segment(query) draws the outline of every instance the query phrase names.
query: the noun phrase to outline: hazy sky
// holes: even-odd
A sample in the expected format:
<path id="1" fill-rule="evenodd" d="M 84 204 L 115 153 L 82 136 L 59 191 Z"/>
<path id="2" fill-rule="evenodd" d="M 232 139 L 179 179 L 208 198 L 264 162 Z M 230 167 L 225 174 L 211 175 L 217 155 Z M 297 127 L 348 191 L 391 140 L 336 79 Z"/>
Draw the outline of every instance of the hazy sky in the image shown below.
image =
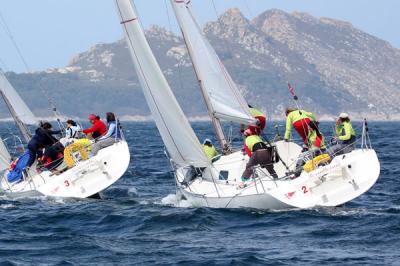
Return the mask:
<path id="1" fill-rule="evenodd" d="M 0 0 L 0 11 L 29 65 L 32 70 L 41 70 L 53 67 L 61 67 L 67 64 L 71 57 L 77 53 L 85 51 L 94 44 L 101 42 L 112 42 L 122 37 L 122 31 L 114 7 L 114 0 Z M 371 34 L 386 40 L 396 47 L 400 48 L 399 20 L 400 0 L 193 0 L 197 16 L 201 23 L 211 20 L 215 20 L 218 14 L 231 7 L 239 7 L 248 18 L 251 18 L 267 9 L 276 8 L 290 12 L 297 11 L 307 12 L 319 17 L 324 16 L 349 21 L 355 26 Z M 169 7 L 170 20 L 168 20 L 166 4 L 169 6 L 169 0 L 136 0 L 135 2 L 142 21 L 146 27 L 151 24 L 158 24 L 170 28 L 170 22 L 172 31 L 177 29 L 175 20 Z M 5 69 L 20 72 L 26 70 L 4 28 L 0 22 L 0 66 Z M 215 2 L 216 13 L 212 2 Z"/>

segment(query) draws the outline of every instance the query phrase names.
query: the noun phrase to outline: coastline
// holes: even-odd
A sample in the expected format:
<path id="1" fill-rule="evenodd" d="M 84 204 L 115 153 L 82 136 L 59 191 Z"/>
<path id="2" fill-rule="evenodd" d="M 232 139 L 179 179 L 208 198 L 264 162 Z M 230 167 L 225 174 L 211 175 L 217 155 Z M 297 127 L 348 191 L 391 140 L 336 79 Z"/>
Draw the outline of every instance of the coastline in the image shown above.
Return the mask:
<path id="1" fill-rule="evenodd" d="M 366 117 L 368 121 L 375 122 L 400 122 L 400 114 L 396 114 L 391 116 L 384 115 L 362 114 L 350 114 L 351 120 L 354 121 L 363 121 Z M 128 122 L 149 122 L 153 120 L 151 115 L 146 116 L 136 115 L 123 115 L 119 117 L 119 121 Z M 189 116 L 188 118 L 190 122 L 203 122 L 212 121 L 208 115 L 197 115 L 195 116 Z M 335 116 L 331 115 L 322 115 L 317 117 L 318 121 L 325 122 L 331 122 L 336 120 Z M 283 116 L 278 116 L 275 115 L 267 117 L 267 121 L 283 121 L 285 120 Z M 64 116 L 59 118 L 64 121 L 71 119 L 78 121 L 86 121 L 86 118 L 78 117 L 70 117 Z M 57 118 L 53 116 L 47 117 L 38 117 L 38 121 L 57 121 Z M 13 122 L 12 117 L 6 117 L 4 118 L 0 118 L 0 122 Z"/>

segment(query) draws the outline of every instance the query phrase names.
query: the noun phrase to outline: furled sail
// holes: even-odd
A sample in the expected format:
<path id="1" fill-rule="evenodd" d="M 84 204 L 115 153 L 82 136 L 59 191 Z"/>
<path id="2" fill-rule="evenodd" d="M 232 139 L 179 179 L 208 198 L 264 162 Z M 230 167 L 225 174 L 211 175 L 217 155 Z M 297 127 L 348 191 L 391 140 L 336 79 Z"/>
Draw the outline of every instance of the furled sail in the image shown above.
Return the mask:
<path id="1" fill-rule="evenodd" d="M 0 137 L 0 171 L 2 171 L 9 168 L 11 159 L 11 157 L 2 139 Z"/>
<path id="2" fill-rule="evenodd" d="M 30 141 L 31 135 L 29 130 L 26 125 L 31 124 L 37 124 L 38 121 L 34 115 L 19 95 L 14 88 L 9 82 L 2 71 L 0 69 L 0 94 L 7 106 L 13 118 L 23 137 L 26 143 Z"/>
<path id="3" fill-rule="evenodd" d="M 184 166 L 191 165 L 199 167 L 208 165 L 209 163 L 195 134 L 171 90 L 150 48 L 139 20 L 133 3 L 128 0 L 116 0 L 117 10 L 121 19 L 121 23 L 132 58 L 147 102 L 167 150 L 174 162 L 179 166 Z"/>
<path id="4" fill-rule="evenodd" d="M 198 78 L 200 83 L 201 88 L 209 109 L 210 114 L 219 119 L 246 124 L 256 122 L 252 116 L 248 107 L 247 103 L 239 91 L 236 85 L 220 60 L 218 56 L 204 35 L 200 27 L 194 17 L 191 8 L 190 0 L 171 0 L 172 5 L 184 38 Z"/>

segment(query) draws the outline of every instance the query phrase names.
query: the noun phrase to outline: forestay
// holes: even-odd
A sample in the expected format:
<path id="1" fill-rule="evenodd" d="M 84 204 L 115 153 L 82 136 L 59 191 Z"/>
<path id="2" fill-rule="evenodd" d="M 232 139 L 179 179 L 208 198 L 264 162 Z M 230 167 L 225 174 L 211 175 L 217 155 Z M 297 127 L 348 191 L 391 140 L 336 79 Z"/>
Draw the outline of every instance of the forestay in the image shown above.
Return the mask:
<path id="1" fill-rule="evenodd" d="M 209 102 L 208 108 L 212 108 L 209 113 L 217 118 L 224 120 L 246 124 L 256 122 L 250 112 L 247 104 L 231 77 L 220 60 L 218 56 L 204 35 L 200 27 L 196 21 L 192 13 L 190 1 L 178 0 L 171 0 L 172 5 L 174 10 L 184 38 L 204 95 L 205 100 Z"/>
<path id="2" fill-rule="evenodd" d="M 142 27 L 139 21 L 133 4 L 128 0 L 116 0 L 118 14 L 119 14 L 129 49 L 147 102 L 167 150 L 175 163 L 179 166 L 193 165 L 196 166 L 207 166 L 209 163 L 195 134 L 171 90 L 153 54 L 147 41 Z"/>
<path id="3" fill-rule="evenodd" d="M 11 157 L 2 139 L 0 137 L 0 171 L 2 171 L 9 168 L 11 159 Z"/>
<path id="4" fill-rule="evenodd" d="M 0 71 L 0 90 L 2 94 L 6 99 L 5 99 L 11 106 L 17 117 L 22 123 L 27 124 L 37 124 L 38 121 L 32 112 L 19 95 L 14 88 L 9 82 L 2 71 Z"/>

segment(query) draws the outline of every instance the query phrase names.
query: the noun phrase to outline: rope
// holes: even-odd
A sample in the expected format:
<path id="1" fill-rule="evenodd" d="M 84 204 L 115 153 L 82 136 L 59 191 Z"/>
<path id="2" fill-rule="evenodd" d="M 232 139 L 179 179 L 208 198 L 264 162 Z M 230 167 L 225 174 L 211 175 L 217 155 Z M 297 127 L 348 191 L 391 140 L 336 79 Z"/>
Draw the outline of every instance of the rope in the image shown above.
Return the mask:
<path id="1" fill-rule="evenodd" d="M 184 60 L 183 57 L 179 59 L 178 66 L 178 85 L 181 91 L 182 89 L 183 91 L 183 85 L 182 72 L 183 74 L 182 68 Z M 172 24 L 169 10 L 167 2 L 167 0 L 164 0 L 165 7 L 167 16 L 169 31 L 172 32 L 173 32 L 172 28 Z"/>
<path id="2" fill-rule="evenodd" d="M 2 24 L 4 30 L 12 42 L 18 54 L 26 69 L 29 70 L 29 67 L 24 57 L 23 56 L 21 51 L 13 35 L 4 18 L 4 17 L 0 11 L 0 17 Z"/>

